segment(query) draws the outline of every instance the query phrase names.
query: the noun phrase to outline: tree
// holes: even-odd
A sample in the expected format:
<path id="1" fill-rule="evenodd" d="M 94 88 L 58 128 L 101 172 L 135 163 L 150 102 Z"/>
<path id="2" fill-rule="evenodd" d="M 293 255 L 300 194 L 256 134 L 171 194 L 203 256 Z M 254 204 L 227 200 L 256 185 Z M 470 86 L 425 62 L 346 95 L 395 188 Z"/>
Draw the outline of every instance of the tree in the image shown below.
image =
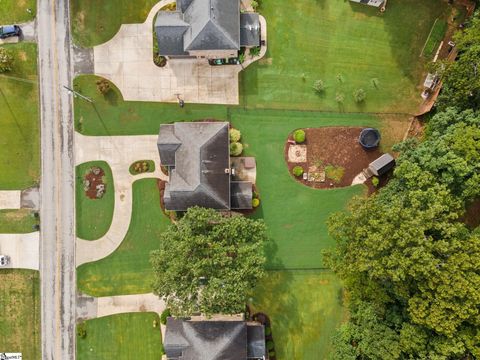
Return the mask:
<path id="1" fill-rule="evenodd" d="M 102 94 L 105 95 L 111 90 L 110 82 L 106 79 L 102 78 L 98 80 L 97 79 L 96 83 L 98 91 Z"/>
<path id="2" fill-rule="evenodd" d="M 353 95 L 355 102 L 360 103 L 364 101 L 365 101 L 366 97 L 366 91 L 360 88 L 355 91 L 354 91 Z"/>
<path id="3" fill-rule="evenodd" d="M 0 47 L 0 73 L 11 71 L 14 63 L 14 59 L 11 52 L 7 49 L 2 47 Z"/>
<path id="4" fill-rule="evenodd" d="M 345 99 L 345 97 L 343 93 L 339 92 L 337 92 L 336 95 L 335 99 L 338 104 L 343 104 Z"/>
<path id="5" fill-rule="evenodd" d="M 329 231 L 336 241 L 336 248 L 325 254 L 325 261 L 344 281 L 348 294 L 351 319 L 335 337 L 336 350 L 334 359 L 467 359 L 480 357 L 480 344 L 478 340 L 480 311 L 480 231 L 470 231 L 461 221 L 466 204 L 479 195 L 478 185 L 480 170 L 480 117 L 472 111 L 461 112 L 454 109 L 449 109 L 430 120 L 424 141 L 408 140 L 395 148 L 401 152 L 393 178 L 386 187 L 368 199 L 356 198 L 350 205 L 348 212 L 336 214 L 329 220 Z"/>
<path id="6" fill-rule="evenodd" d="M 443 88 L 438 100 L 438 107 L 443 110 L 450 106 L 454 106 L 460 109 L 480 109 L 480 12 L 477 11 L 476 15 L 472 18 L 471 22 L 464 32 L 458 32 L 455 36 L 455 41 L 457 49 L 459 53 L 456 62 L 441 62 L 436 65 L 436 71 L 442 75 L 443 79 Z"/>
<path id="7" fill-rule="evenodd" d="M 324 92 L 325 88 L 325 84 L 324 84 L 323 80 L 319 79 L 320 80 L 316 80 L 313 85 L 314 90 L 318 93 L 320 93 Z"/>
<path id="8" fill-rule="evenodd" d="M 150 253 L 154 272 L 153 292 L 166 300 L 167 305 L 175 316 L 187 316 L 199 312 L 209 315 L 217 313 L 233 314 L 243 312 L 247 296 L 257 282 L 264 274 L 264 263 L 263 246 L 266 239 L 266 229 L 263 222 L 246 218 L 242 216 L 225 217 L 212 209 L 194 207 L 189 209 L 177 223 L 170 226 L 160 237 L 160 249 Z"/>

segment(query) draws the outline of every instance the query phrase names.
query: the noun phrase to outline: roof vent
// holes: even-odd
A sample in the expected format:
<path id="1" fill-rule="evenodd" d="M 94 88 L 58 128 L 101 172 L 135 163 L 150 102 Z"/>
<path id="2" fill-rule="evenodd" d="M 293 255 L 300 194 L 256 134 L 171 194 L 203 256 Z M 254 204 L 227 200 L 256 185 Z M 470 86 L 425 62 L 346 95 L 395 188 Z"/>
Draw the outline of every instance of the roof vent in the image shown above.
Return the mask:
<path id="1" fill-rule="evenodd" d="M 226 168 L 225 170 L 225 174 L 230 174 L 230 168 Z"/>

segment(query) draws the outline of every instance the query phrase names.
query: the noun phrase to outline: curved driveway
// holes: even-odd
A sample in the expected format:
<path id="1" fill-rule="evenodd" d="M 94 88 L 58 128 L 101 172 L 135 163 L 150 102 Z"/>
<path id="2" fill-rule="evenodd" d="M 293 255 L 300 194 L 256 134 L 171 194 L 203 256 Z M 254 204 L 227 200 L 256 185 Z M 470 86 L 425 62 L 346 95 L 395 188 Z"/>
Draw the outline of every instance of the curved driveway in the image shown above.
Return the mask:
<path id="1" fill-rule="evenodd" d="M 76 133 L 75 138 L 76 157 L 75 161 L 76 165 L 86 162 L 100 160 L 105 161 L 111 166 L 115 191 L 115 202 L 112 223 L 107 233 L 98 240 L 88 241 L 77 238 L 76 247 L 76 266 L 104 258 L 114 252 L 124 239 L 130 224 L 132 208 L 132 185 L 134 181 L 145 178 L 159 178 L 167 181 L 166 176 L 160 171 L 159 156 L 157 146 L 157 136 L 86 136 Z M 129 166 L 134 162 L 140 160 L 155 160 L 155 172 L 132 176 L 129 172 Z"/>

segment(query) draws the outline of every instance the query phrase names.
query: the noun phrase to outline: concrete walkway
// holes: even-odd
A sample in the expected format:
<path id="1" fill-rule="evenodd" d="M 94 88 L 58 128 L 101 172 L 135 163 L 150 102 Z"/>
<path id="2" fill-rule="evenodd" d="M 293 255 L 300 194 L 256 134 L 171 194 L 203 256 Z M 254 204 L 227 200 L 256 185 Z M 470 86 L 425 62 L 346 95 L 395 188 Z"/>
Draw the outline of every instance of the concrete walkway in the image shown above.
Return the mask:
<path id="1" fill-rule="evenodd" d="M 32 232 L 34 233 L 20 234 L 0 234 L 0 254 L 9 256 L 10 262 L 8 266 L 1 268 L 18 269 L 24 269 L 39 270 L 39 258 L 40 240 L 39 232 Z"/>
<path id="2" fill-rule="evenodd" d="M 21 207 L 21 191 L 17 190 L 12 190 L 14 191 L 0 191 L 0 209 L 20 209 Z"/>
<path id="3" fill-rule="evenodd" d="M 88 241 L 77 238 L 76 247 L 76 265 L 99 260 L 113 253 L 125 238 L 130 222 L 132 210 L 132 185 L 134 181 L 146 178 L 159 178 L 167 181 L 166 176 L 161 172 L 157 144 L 157 136 L 120 136 L 108 137 L 86 136 L 76 133 L 75 138 L 76 165 L 86 162 L 100 160 L 106 161 L 111 166 L 115 190 L 115 203 L 112 223 L 107 234 L 98 240 Z M 153 160 L 155 164 L 155 172 L 133 176 L 129 172 L 129 166 L 134 162 L 139 160 Z"/>
<path id="4" fill-rule="evenodd" d="M 83 320 L 112 315 L 133 312 L 155 312 L 160 315 L 165 309 L 165 302 L 152 293 L 148 294 L 128 295 L 104 297 L 97 298 L 83 295 L 78 297 L 77 304 L 77 318 Z"/>

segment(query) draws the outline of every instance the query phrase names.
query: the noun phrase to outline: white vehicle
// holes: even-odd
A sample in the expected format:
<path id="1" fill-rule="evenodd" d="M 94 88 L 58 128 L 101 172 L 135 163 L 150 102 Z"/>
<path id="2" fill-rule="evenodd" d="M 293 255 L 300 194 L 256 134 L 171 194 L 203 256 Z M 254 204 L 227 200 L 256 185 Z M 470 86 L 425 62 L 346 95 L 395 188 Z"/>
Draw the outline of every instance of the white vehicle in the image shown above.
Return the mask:
<path id="1" fill-rule="evenodd" d="M 0 255 L 0 268 L 3 267 L 7 266 L 9 264 L 9 260 L 8 256 L 4 255 Z"/>

